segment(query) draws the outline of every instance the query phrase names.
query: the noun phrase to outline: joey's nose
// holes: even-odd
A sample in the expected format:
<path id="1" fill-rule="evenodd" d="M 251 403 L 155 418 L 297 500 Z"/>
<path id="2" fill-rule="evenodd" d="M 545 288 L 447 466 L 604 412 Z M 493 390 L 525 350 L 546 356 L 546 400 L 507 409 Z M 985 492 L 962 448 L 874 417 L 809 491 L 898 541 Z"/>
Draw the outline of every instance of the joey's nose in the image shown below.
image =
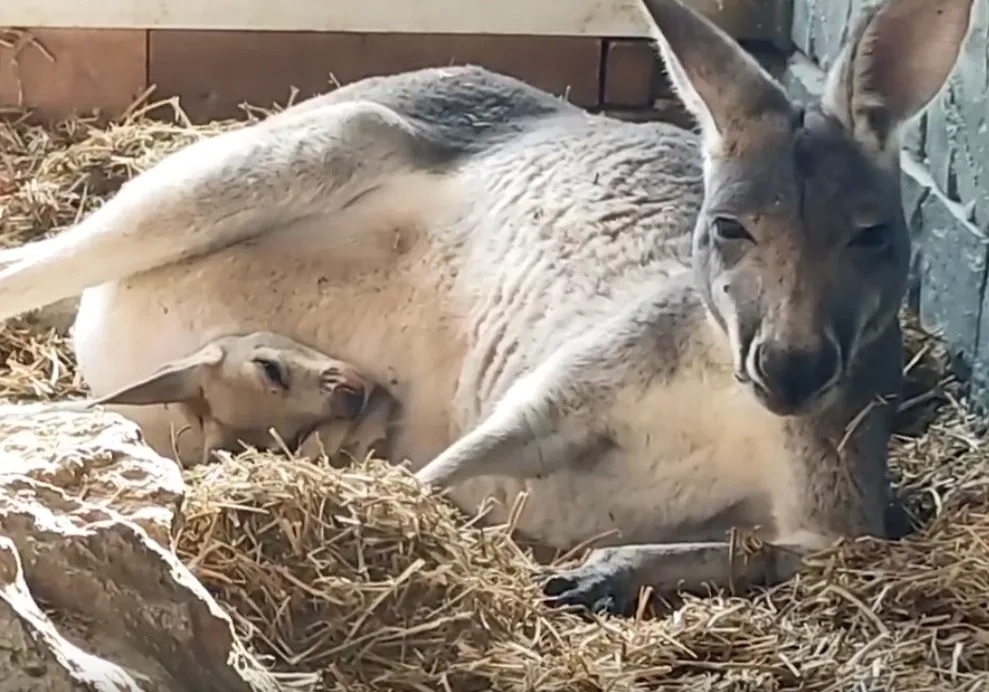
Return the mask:
<path id="1" fill-rule="evenodd" d="M 343 393 L 343 398 L 342 405 L 344 412 L 344 417 L 348 420 L 355 420 L 361 415 L 367 402 L 368 392 L 364 386 L 346 388 Z"/>
<path id="2" fill-rule="evenodd" d="M 357 377 L 350 377 L 348 381 L 333 389 L 331 401 L 331 409 L 334 416 L 340 419 L 353 421 L 359 418 L 367 405 L 370 394 L 370 387 Z"/>
<path id="3" fill-rule="evenodd" d="M 813 350 L 789 348 L 768 343 L 762 343 L 757 346 L 754 356 L 754 380 L 760 395 L 768 407 L 775 412 L 783 415 L 795 413 L 805 406 L 835 380 L 840 364 L 840 358 L 837 348 L 829 342 L 820 348 Z"/>

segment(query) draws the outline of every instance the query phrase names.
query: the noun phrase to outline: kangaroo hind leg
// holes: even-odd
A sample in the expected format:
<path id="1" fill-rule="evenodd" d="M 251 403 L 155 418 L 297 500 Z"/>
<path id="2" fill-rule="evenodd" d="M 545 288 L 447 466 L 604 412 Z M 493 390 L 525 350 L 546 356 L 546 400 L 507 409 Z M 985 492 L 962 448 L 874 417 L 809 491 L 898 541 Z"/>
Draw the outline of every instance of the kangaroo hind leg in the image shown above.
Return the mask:
<path id="1" fill-rule="evenodd" d="M 339 211 L 367 192 L 403 178 L 438 174 L 452 155 L 423 125 L 413 123 L 389 108 L 374 103 L 357 101 L 337 104 L 238 129 L 198 141 L 170 155 L 123 186 L 105 205 L 59 236 L 22 250 L 0 273 L 0 320 L 82 293 L 85 289 L 217 250 L 309 217 Z"/>

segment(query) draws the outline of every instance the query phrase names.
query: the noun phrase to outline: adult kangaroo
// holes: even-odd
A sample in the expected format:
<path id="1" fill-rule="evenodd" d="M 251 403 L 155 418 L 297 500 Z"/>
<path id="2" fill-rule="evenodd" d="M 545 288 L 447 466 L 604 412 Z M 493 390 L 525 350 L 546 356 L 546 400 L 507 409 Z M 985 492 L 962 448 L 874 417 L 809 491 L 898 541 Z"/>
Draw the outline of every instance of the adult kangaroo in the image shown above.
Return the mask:
<path id="1" fill-rule="evenodd" d="M 74 338 L 81 371 L 96 396 L 104 395 L 225 334 L 272 330 L 352 363 L 402 402 L 404 422 L 391 446 L 397 458 L 409 458 L 423 482 L 450 488 L 453 499 L 468 510 L 490 494 L 505 501 L 491 519 L 503 521 L 520 490 L 531 493 L 518 530 L 535 543 L 565 549 L 610 530 L 618 532 L 588 562 L 549 582 L 558 601 L 625 608 L 643 584 L 660 590 L 783 580 L 798 568 L 799 556 L 842 537 L 884 534 L 890 416 L 900 387 L 902 339 L 896 315 L 905 291 L 910 245 L 899 194 L 899 127 L 931 102 L 950 74 L 970 26 L 973 0 L 889 0 L 866 14 L 832 69 L 823 102 L 802 108 L 725 33 L 676 0 L 646 0 L 661 52 L 677 92 L 699 123 L 699 136 L 664 123 L 635 124 L 593 115 L 513 79 L 474 67 L 429 69 L 361 81 L 292 107 L 256 125 L 194 143 L 141 175 L 75 227 L 22 253 L 0 276 L 0 319 L 83 292 Z M 143 425 L 149 441 L 168 455 L 169 410 L 147 407 L 122 411 Z M 753 529 L 774 548 L 745 559 L 725 537 L 731 528 Z M 200 442 L 183 436 L 195 456 Z"/>

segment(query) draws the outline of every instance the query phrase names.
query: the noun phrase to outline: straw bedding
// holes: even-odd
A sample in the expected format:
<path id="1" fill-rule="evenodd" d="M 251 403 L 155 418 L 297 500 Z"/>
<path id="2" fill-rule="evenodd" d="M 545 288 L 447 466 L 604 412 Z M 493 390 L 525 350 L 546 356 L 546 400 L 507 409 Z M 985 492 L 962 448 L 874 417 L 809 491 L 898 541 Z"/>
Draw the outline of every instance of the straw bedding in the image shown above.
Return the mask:
<path id="1" fill-rule="evenodd" d="M 243 637 L 278 670 L 299 673 L 298 685 L 341 690 L 853 690 L 989 690 L 989 501 L 989 468 L 985 428 L 959 401 L 959 388 L 947 377 L 937 340 L 911 327 L 910 384 L 892 454 L 895 474 L 922 528 L 898 545 L 865 540 L 814 558 L 800 578 L 750 598 L 690 599 L 672 615 L 632 620 L 590 620 L 541 608 L 532 578 L 533 564 L 502 528 L 479 531 L 447 504 L 425 497 L 406 474 L 371 459 L 337 471 L 323 463 L 246 453 L 187 473 L 191 496 L 175 550 L 231 613 Z M 16 122 L 0 126 L 0 246 L 16 245 L 70 224 L 163 153 L 234 123 L 192 128 L 178 111 L 174 123 L 151 122 L 136 112 L 107 128 L 81 118 L 64 121 L 46 129 Z M 21 321 L 0 330 L 0 398 L 60 399 L 81 393 L 65 336 Z"/>

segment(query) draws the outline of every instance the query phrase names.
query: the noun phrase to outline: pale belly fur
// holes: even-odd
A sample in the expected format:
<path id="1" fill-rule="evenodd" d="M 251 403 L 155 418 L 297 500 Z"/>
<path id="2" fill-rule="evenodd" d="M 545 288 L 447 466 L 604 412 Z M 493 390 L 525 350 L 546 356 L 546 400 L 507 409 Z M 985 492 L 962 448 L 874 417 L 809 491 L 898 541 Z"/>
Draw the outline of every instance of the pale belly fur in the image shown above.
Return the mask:
<path id="1" fill-rule="evenodd" d="M 458 487 L 455 497 L 464 506 L 475 506 L 489 495 L 498 501 L 487 516 L 494 524 L 508 522 L 516 496 L 523 491 L 529 495 L 516 524 L 526 537 L 541 545 L 565 549 L 600 536 L 598 545 L 721 539 L 732 521 L 771 527 L 774 519 L 771 509 L 757 501 L 769 497 L 769 489 L 785 482 L 791 466 L 787 464 L 782 424 L 734 381 L 729 367 L 718 373 L 685 368 L 666 386 L 652 389 L 646 396 L 625 396 L 611 414 L 611 433 L 616 446 L 599 461 L 540 479 L 516 480 L 493 475 L 469 480 Z M 738 514 L 720 515 L 721 510 L 740 506 Z"/>

